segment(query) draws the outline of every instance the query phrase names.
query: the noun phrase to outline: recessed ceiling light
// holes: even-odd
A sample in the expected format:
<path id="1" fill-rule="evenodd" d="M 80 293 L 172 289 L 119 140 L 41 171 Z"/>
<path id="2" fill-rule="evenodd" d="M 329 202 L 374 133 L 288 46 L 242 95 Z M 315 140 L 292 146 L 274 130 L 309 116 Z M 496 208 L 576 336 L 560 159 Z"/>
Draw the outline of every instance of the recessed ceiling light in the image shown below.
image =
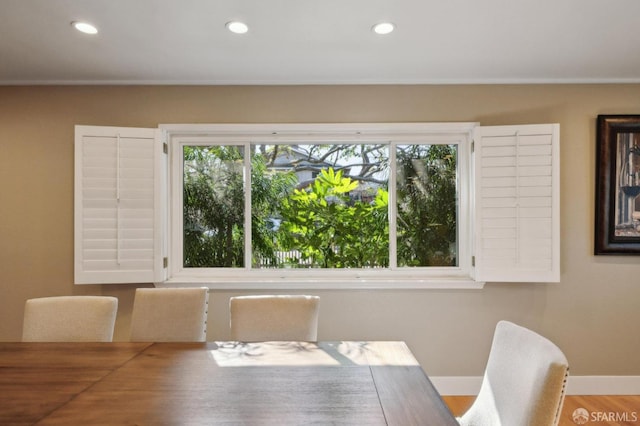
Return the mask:
<path id="1" fill-rule="evenodd" d="M 97 28 L 93 25 L 85 22 L 75 21 L 70 24 L 74 27 L 74 28 L 81 32 L 88 34 L 94 34 L 98 33 L 98 32 Z"/>
<path id="2" fill-rule="evenodd" d="M 373 26 L 372 29 L 375 33 L 381 35 L 385 35 L 391 33 L 395 28 L 394 24 L 393 24 L 389 22 L 382 22 L 384 23 L 379 23 Z"/>
<path id="3" fill-rule="evenodd" d="M 245 23 L 237 21 L 231 21 L 226 24 L 227 29 L 232 32 L 238 34 L 243 34 L 247 32 L 248 32 L 248 27 Z"/>

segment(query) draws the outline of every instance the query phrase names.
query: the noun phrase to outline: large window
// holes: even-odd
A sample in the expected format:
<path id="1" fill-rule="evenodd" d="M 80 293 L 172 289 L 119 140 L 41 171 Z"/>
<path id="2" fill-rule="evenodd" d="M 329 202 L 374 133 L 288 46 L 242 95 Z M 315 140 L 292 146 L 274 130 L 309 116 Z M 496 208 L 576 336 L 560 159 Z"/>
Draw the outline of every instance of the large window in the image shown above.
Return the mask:
<path id="1" fill-rule="evenodd" d="M 213 288 L 461 288 L 480 287 L 484 281 L 554 282 L 559 280 L 559 125 L 538 125 L 485 127 L 472 123 L 397 123 L 383 124 L 164 125 L 159 129 L 76 126 L 75 243 L 75 283 L 152 283 L 170 285 L 207 285 Z"/>
<path id="2" fill-rule="evenodd" d="M 363 124 L 357 132 L 337 126 L 320 131 L 286 128 L 273 130 L 249 125 L 245 128 L 238 126 L 231 132 L 224 126 L 213 126 L 208 129 L 183 127 L 170 131 L 170 178 L 172 185 L 170 225 L 172 230 L 169 276 L 174 280 L 211 279 L 231 282 L 261 280 L 324 282 L 340 281 L 413 280 L 417 278 L 469 276 L 471 264 L 469 190 L 470 125 L 457 125 L 444 131 L 436 126 L 429 130 L 402 132 L 402 124 L 392 129 Z"/>
<path id="3" fill-rule="evenodd" d="M 266 269 L 289 268 L 297 269 L 326 268 L 454 267 L 458 265 L 458 144 L 334 143 L 282 143 L 266 144 L 246 142 L 241 145 L 211 144 L 205 139 L 201 144 L 182 144 L 182 261 L 183 268 L 241 268 Z"/>

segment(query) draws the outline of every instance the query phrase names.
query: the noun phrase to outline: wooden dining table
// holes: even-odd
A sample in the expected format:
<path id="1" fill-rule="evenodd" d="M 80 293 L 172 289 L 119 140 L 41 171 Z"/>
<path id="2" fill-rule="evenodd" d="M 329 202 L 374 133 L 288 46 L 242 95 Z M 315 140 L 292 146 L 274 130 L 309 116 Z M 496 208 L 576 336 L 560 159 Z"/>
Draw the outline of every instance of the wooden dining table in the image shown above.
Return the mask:
<path id="1" fill-rule="evenodd" d="M 458 424 L 405 343 L 401 342 L 272 342 L 250 343 L 228 342 L 184 343 L 0 343 L 0 425 L 36 424 L 41 425 L 305 425 L 454 425 Z"/>

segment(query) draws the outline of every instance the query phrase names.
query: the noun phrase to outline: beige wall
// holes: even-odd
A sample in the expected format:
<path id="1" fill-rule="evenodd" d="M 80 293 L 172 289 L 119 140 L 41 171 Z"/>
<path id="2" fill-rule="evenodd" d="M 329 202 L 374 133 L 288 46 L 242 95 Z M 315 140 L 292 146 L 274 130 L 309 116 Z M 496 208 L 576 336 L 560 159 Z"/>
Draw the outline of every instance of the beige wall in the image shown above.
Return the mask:
<path id="1" fill-rule="evenodd" d="M 401 122 L 478 121 L 485 125 L 559 122 L 561 126 L 561 196 L 562 274 L 560 284 L 488 284 L 483 290 L 329 291 L 312 292 L 322 297 L 319 339 L 390 339 L 407 341 L 429 375 L 481 375 L 496 321 L 505 318 L 537 330 L 553 340 L 567 353 L 574 375 L 640 375 L 640 257 L 593 257 L 595 119 L 598 114 L 640 113 L 640 85 L 572 85 L 486 86 L 437 86 L 151 87 L 0 87 L 0 341 L 20 340 L 24 300 L 34 297 L 74 294 L 115 294 L 120 301 L 115 340 L 126 340 L 134 290 L 133 285 L 73 286 L 73 132 L 75 124 L 155 127 L 161 123 L 299 122 Z M 227 298 L 240 292 L 212 292 L 208 340 L 228 338 Z"/>

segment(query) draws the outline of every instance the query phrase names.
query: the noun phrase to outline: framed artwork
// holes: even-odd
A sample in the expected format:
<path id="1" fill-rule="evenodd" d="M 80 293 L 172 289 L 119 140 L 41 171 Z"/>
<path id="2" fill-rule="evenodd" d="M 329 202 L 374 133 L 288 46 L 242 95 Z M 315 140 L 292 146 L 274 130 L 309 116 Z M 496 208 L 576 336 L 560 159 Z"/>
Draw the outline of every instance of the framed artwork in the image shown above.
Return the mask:
<path id="1" fill-rule="evenodd" d="M 640 255 L 640 115 L 599 115 L 597 119 L 595 218 L 595 245 L 594 254 L 599 255 Z"/>

